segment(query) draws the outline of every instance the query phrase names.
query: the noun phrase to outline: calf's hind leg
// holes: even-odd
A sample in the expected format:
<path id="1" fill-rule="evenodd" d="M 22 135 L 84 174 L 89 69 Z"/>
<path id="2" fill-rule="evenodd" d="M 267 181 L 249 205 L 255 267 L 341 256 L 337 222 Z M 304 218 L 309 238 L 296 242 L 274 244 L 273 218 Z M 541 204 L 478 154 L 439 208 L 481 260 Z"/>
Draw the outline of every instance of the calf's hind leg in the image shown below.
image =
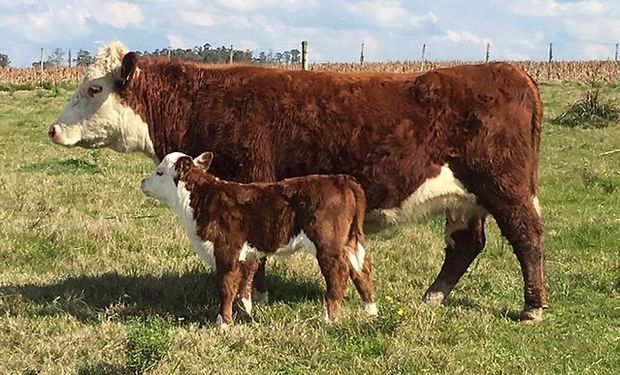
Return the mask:
<path id="1" fill-rule="evenodd" d="M 353 263 L 349 258 L 349 275 L 355 286 L 358 293 L 363 301 L 365 310 L 369 315 L 374 316 L 378 315 L 378 310 L 375 301 L 374 289 L 372 275 L 372 263 L 365 248 L 365 243 L 361 242 L 359 244 L 362 248 L 357 247 L 356 241 L 351 241 L 357 250 L 353 253 L 357 255 L 357 262 Z M 360 256 L 360 251 L 364 251 L 364 255 Z M 347 248 L 346 251 L 352 251 L 351 248 Z M 361 257 L 362 263 L 360 265 L 359 261 Z"/>
<path id="2" fill-rule="evenodd" d="M 341 246 L 331 246 L 327 247 L 321 245 L 317 246 L 317 258 L 321 272 L 325 279 L 326 285 L 325 310 L 326 308 L 325 322 L 329 324 L 336 321 L 340 312 L 344 298 L 347 286 L 349 274 L 349 265 L 345 254 L 342 250 L 344 244 L 337 244 Z"/>
<path id="3" fill-rule="evenodd" d="M 446 243 L 444 263 L 437 277 L 425 293 L 424 298 L 427 302 L 434 304 L 442 304 L 446 298 L 474 260 L 485 246 L 484 217 L 455 218 L 454 216 L 461 216 L 449 214 L 446 220 L 445 239 Z"/>

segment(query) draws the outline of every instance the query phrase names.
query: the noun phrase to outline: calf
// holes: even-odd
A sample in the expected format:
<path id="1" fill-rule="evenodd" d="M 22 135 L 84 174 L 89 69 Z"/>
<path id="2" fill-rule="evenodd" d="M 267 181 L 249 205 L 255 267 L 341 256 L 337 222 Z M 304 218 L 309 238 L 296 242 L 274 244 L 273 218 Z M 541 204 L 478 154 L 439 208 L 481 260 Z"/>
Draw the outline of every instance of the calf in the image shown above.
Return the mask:
<path id="1" fill-rule="evenodd" d="M 366 207 L 365 195 L 359 183 L 352 177 L 345 175 L 315 175 L 288 179 L 275 183 L 259 183 L 245 184 L 223 181 L 207 172 L 214 155 L 208 151 L 194 159 L 182 153 L 174 152 L 165 156 L 153 175 L 142 181 L 142 190 L 145 194 L 163 201 L 178 215 L 195 249 L 204 262 L 216 269 L 220 306 L 216 324 L 223 326 L 233 323 L 233 303 L 236 295 L 244 296 L 242 279 L 256 270 L 257 260 L 278 253 L 289 253 L 303 248 L 316 257 L 326 283 L 326 322 L 333 322 L 338 316 L 346 289 L 348 278 L 351 278 L 364 303 L 365 310 L 371 315 L 377 315 L 371 273 L 371 262 L 366 255 L 363 225 Z M 251 314 L 251 299 L 241 298 L 246 312 Z"/>

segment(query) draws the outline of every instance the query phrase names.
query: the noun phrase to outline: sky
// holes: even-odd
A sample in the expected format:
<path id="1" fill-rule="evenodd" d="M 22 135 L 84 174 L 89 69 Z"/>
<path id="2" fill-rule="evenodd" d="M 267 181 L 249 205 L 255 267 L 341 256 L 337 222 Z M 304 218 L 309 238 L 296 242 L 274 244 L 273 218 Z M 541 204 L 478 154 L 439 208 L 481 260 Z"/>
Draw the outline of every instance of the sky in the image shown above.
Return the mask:
<path id="1" fill-rule="evenodd" d="M 207 43 L 213 46 L 232 46 L 236 49 L 252 49 L 258 56 L 258 51 L 300 49 L 301 40 L 309 40 L 310 62 L 350 62 L 359 60 L 360 44 L 364 43 L 366 61 L 418 60 L 421 56 L 422 45 L 426 43 L 426 58 L 430 60 L 484 60 L 486 44 L 491 43 L 491 60 L 545 60 L 548 56 L 549 43 L 553 41 L 554 59 L 565 60 L 614 59 L 616 43 L 620 42 L 620 0 L 443 0 L 421 1 L 389 0 L 248 0 L 176 1 L 150 0 L 127 1 L 119 0 L 20 0 L 0 0 L 0 53 L 8 54 L 14 66 L 30 66 L 33 61 L 38 61 L 42 47 L 46 56 L 55 48 L 76 50 L 80 48 L 95 52 L 106 41 L 120 40 L 131 50 L 151 50 L 168 47 L 189 48 Z"/>

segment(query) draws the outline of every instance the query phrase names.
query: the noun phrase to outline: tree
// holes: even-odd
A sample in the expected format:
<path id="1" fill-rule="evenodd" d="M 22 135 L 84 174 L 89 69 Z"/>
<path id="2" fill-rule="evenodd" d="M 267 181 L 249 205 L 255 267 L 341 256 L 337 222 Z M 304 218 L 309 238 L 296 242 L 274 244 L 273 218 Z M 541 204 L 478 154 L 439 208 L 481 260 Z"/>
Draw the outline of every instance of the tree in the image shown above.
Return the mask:
<path id="1" fill-rule="evenodd" d="M 62 49 L 58 48 L 56 48 L 48 58 L 47 63 L 46 65 L 52 67 L 60 67 L 62 66 L 64 61 L 65 61 L 65 53 Z"/>
<path id="2" fill-rule="evenodd" d="M 84 67 L 88 66 L 94 62 L 94 58 L 90 53 L 89 51 L 81 49 L 79 49 L 77 53 L 77 55 L 74 61 L 76 64 L 76 66 L 80 66 Z"/>
<path id="3" fill-rule="evenodd" d="M 9 67 L 11 62 L 8 55 L 3 53 L 0 53 L 0 67 L 4 68 L 5 67 Z"/>
<path id="4" fill-rule="evenodd" d="M 296 49 L 292 49 L 291 51 L 290 49 L 291 59 L 291 63 L 300 63 L 301 61 L 301 55 L 300 51 Z"/>

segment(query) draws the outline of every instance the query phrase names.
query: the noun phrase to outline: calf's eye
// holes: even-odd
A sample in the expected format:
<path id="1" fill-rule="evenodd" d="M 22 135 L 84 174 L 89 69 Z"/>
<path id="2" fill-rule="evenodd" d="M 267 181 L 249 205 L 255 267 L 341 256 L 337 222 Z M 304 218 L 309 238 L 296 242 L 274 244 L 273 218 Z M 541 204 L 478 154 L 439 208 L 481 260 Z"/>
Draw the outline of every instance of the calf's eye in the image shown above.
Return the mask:
<path id="1" fill-rule="evenodd" d="M 88 88 L 87 92 L 90 97 L 92 97 L 102 91 L 102 86 L 96 85 L 92 85 Z"/>
<path id="2" fill-rule="evenodd" d="M 159 171 L 158 172 L 157 170 L 156 175 L 161 176 L 163 175 L 163 172 Z"/>

